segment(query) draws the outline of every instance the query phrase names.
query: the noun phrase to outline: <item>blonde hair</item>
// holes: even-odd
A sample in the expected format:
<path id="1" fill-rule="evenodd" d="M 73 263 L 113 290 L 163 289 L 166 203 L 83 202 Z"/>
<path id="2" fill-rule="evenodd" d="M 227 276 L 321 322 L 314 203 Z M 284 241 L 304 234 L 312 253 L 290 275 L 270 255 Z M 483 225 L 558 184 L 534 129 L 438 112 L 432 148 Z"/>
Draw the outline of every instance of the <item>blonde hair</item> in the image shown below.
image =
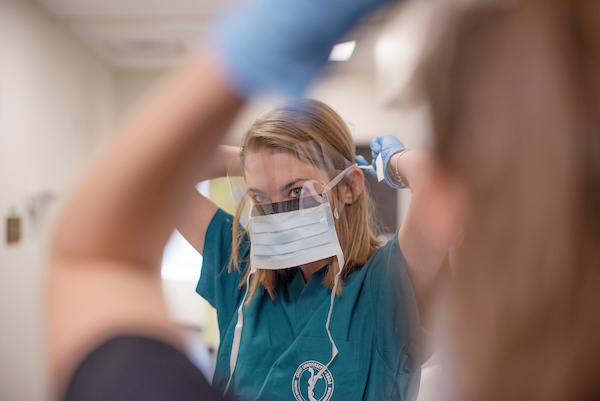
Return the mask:
<path id="1" fill-rule="evenodd" d="M 335 111 L 320 101 L 308 99 L 303 99 L 289 102 L 276 108 L 254 122 L 242 139 L 241 155 L 262 151 L 285 151 L 297 157 L 309 157 L 317 165 L 323 165 L 321 158 L 326 157 L 336 170 L 341 171 L 346 167 L 346 160 L 355 161 L 355 146 L 347 125 Z M 362 268 L 379 244 L 373 232 L 369 197 L 365 187 L 359 195 L 353 194 L 354 201 L 344 206 L 335 224 L 337 233 L 346 263 L 343 276 Z M 259 270 L 251 277 L 249 299 L 252 299 L 260 283 L 274 300 L 276 286 L 286 275 L 285 271 Z M 242 239 L 248 233 L 239 225 L 241 210 L 239 206 L 234 217 L 232 252 L 229 269 L 234 268 L 240 270 L 240 261 L 239 248 Z M 329 288 L 333 287 L 335 275 L 339 272 L 338 260 L 334 258 L 322 283 Z M 301 144 L 311 141 L 320 144 L 325 154 L 322 155 L 307 151 L 301 156 L 297 152 Z M 339 184 L 333 188 L 333 193 L 337 195 L 343 186 L 352 187 L 346 175 Z M 250 266 L 248 261 L 248 268 L 239 286 L 244 285 L 250 272 Z M 336 291 L 339 296 L 342 291 L 341 281 Z"/>
<path id="2" fill-rule="evenodd" d="M 467 219 L 464 223 L 465 239 L 459 251 L 451 300 L 449 333 L 453 350 L 453 382 L 461 401 L 488 400 L 600 400 L 600 174 L 600 2 L 584 0 L 523 0 L 480 4 L 464 12 L 424 68 L 425 83 L 431 101 L 438 156 L 443 166 L 464 184 L 469 202 Z"/>

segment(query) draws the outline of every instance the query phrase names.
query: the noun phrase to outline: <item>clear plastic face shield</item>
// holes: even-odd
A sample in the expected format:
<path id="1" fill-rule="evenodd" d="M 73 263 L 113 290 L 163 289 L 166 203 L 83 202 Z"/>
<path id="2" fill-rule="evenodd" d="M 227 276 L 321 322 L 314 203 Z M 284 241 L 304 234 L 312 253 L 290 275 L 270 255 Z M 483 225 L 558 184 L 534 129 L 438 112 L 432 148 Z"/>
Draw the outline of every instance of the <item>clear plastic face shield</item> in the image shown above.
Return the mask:
<path id="1" fill-rule="evenodd" d="M 331 359 L 309 384 L 309 394 L 339 352 L 328 330 L 340 276 L 345 264 L 335 227 L 335 221 L 344 211 L 344 193 L 351 180 L 350 168 L 357 167 L 341 155 L 328 156 L 321 145 L 312 140 L 284 149 L 266 149 L 246 155 L 229 163 L 229 171 L 239 171 L 242 177 L 228 176 L 232 194 L 240 215 L 240 223 L 246 227 L 250 237 L 250 271 L 246 288 L 249 288 L 250 276 L 258 269 L 276 270 L 289 268 L 336 257 L 340 268 L 335 277 L 334 284 L 331 294 L 329 315 L 325 324 L 332 347 Z M 238 321 L 235 330 L 230 363 L 230 377 L 227 390 L 232 379 L 236 364 L 243 323 L 242 311 L 246 295 L 238 310 Z"/>
<path id="2" fill-rule="evenodd" d="M 343 211 L 344 203 L 340 195 L 344 185 L 337 185 L 343 182 L 347 186 L 349 179 L 347 171 L 351 163 L 341 156 L 329 157 L 318 143 L 311 141 L 296 145 L 289 149 L 267 149 L 243 156 L 237 163 L 244 178 L 229 177 L 229 182 L 236 205 L 241 212 L 240 222 L 247 227 L 251 242 L 251 269 L 283 269 L 297 266 L 338 255 L 343 258 L 335 230 L 335 221 Z M 342 267 L 343 261 L 339 260 Z"/>

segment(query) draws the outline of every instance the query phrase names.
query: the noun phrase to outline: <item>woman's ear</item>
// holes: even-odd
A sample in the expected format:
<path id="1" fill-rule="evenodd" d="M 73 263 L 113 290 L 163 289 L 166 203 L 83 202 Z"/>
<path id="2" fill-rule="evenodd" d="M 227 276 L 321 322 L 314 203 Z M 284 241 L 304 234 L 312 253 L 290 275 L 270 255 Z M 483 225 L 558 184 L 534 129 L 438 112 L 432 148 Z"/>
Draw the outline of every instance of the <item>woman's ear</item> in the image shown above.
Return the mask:
<path id="1" fill-rule="evenodd" d="M 354 202 L 362 192 L 364 188 L 364 173 L 360 168 L 356 167 L 352 167 L 346 172 L 346 176 L 348 179 L 348 183 L 342 187 L 342 200 L 344 204 L 350 204 Z"/>

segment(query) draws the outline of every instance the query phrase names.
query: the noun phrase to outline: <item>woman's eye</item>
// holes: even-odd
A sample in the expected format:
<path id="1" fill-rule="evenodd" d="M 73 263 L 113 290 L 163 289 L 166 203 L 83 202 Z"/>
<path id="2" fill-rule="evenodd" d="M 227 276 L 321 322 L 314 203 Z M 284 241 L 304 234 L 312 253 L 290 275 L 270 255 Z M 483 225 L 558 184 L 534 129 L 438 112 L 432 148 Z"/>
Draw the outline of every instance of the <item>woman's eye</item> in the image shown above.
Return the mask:
<path id="1" fill-rule="evenodd" d="M 293 199 L 298 198 L 301 196 L 303 189 L 302 187 L 295 187 L 297 188 L 293 188 L 290 192 L 290 197 Z"/>

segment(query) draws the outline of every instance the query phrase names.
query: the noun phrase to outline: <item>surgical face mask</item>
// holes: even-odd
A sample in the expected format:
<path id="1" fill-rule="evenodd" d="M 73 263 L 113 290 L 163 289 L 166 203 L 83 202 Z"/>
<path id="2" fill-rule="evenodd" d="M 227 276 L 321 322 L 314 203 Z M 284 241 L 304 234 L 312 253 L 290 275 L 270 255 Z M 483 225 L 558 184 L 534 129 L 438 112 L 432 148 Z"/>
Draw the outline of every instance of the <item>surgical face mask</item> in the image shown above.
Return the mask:
<path id="1" fill-rule="evenodd" d="M 250 235 L 251 245 L 250 261 L 252 269 L 282 269 L 302 265 L 334 256 L 338 257 L 340 268 L 344 265 L 343 255 L 336 232 L 332 206 L 328 200 L 327 191 L 334 187 L 343 177 L 346 169 L 328 184 L 319 196 L 308 196 L 288 201 L 265 205 L 259 205 L 254 207 L 250 216 L 248 230 Z"/>
<path id="2" fill-rule="evenodd" d="M 316 383 L 335 358 L 338 352 L 329 330 L 329 324 L 340 276 L 345 264 L 343 254 L 335 228 L 334 216 L 327 192 L 338 184 L 350 168 L 357 165 L 351 165 L 339 174 L 325 186 L 319 197 L 309 196 L 288 201 L 263 205 L 257 205 L 252 209 L 248 229 L 251 241 L 250 272 L 247 279 L 245 296 L 238 310 L 238 319 L 235 329 L 230 361 L 230 377 L 225 390 L 227 392 L 235 370 L 241 337 L 243 322 L 243 314 L 242 309 L 248 293 L 250 277 L 258 269 L 278 270 L 293 267 L 336 256 L 339 264 L 339 270 L 335 277 L 330 299 L 330 308 L 325 326 L 332 346 L 331 359 L 317 374 L 309 384 L 309 394 L 313 390 Z"/>

